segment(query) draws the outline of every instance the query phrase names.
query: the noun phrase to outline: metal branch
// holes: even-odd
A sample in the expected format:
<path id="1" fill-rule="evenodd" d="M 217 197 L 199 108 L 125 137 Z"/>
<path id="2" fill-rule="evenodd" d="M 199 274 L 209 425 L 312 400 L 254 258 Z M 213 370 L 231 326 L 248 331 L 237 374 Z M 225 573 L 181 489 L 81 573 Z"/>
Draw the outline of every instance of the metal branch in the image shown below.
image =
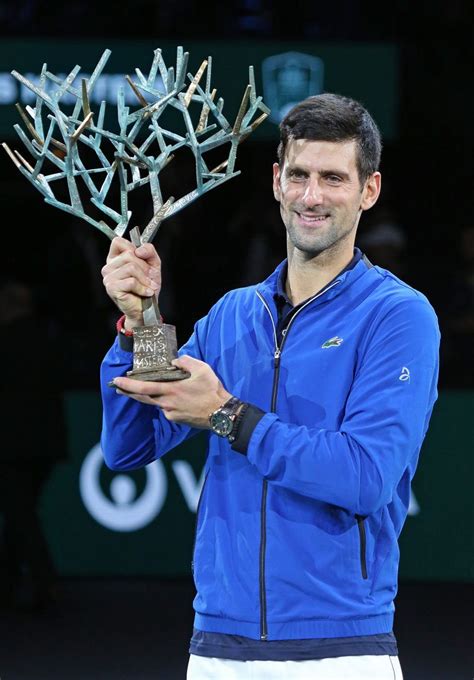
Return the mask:
<path id="1" fill-rule="evenodd" d="M 17 151 L 13 151 L 3 142 L 3 148 L 17 168 L 43 195 L 47 203 L 88 222 L 111 238 L 123 235 L 128 227 L 132 214 L 128 207 L 128 193 L 149 184 L 154 215 L 140 237 L 141 244 L 154 238 L 161 223 L 199 197 L 239 174 L 234 171 L 238 147 L 268 116 L 269 110 L 257 95 L 253 67 L 249 67 L 249 82 L 232 126 L 223 112 L 224 101 L 221 96 L 216 103 L 216 89 L 211 88 L 212 60 L 210 56 L 202 62 L 195 75 L 187 72 L 189 54 L 181 46 L 177 48 L 175 67 L 167 67 L 160 49 L 155 50 L 147 77 L 136 67 L 137 81 L 124 77 L 137 98 L 138 108 L 132 111 L 126 106 L 124 88 L 119 88 L 116 112 L 119 132 L 106 129 L 106 103 L 101 103 L 95 125 L 91 108 L 91 94 L 111 54 L 110 50 L 105 50 L 89 79 L 81 78 L 75 86 L 81 68 L 76 65 L 64 79 L 50 73 L 44 63 L 38 85 L 15 71 L 11 74 L 37 97 L 35 107 L 17 108 L 26 132 L 18 125 L 14 128 L 34 161 L 34 166 Z M 164 203 L 158 175 L 182 146 L 187 148 L 194 154 L 196 173 L 196 188 L 176 200 L 171 196 Z M 184 135 L 163 127 L 160 117 L 170 105 L 182 116 L 186 131 Z M 227 144 L 230 148 L 226 158 L 210 171 L 205 161 L 205 153 Z M 105 204 L 115 177 L 120 189 L 120 205 L 117 209 Z M 52 188 L 61 180 L 66 180 L 70 203 L 57 199 Z M 60 99 L 67 93 L 76 98 L 72 114 L 67 114 L 60 108 Z M 88 214 L 89 203 L 115 223 L 114 228 Z M 81 157 L 84 147 L 96 156 L 96 167 L 87 167 Z M 91 176 L 99 173 L 106 173 L 99 190 Z M 195 103 L 200 105 L 200 113 L 196 123 L 192 109 Z M 77 180 L 89 195 L 87 203 L 79 191 Z M 46 162 L 55 168 L 55 172 L 45 172 L 43 167 Z M 156 143 L 159 150 L 158 155 L 152 155 L 152 149 Z M 156 80 L 159 73 L 163 84 L 157 88 Z M 46 88 L 52 83 L 54 88 L 50 95 Z M 190 82 L 185 92 L 186 73 Z M 205 86 L 200 84 L 206 70 Z M 144 141 L 139 135 L 145 132 Z"/>
<path id="2" fill-rule="evenodd" d="M 192 99 L 193 95 L 200 80 L 208 64 L 207 60 L 204 60 L 198 70 L 194 77 L 190 74 L 187 76 L 191 78 L 191 82 L 185 95 L 184 100 L 184 104 L 187 109 Z"/>

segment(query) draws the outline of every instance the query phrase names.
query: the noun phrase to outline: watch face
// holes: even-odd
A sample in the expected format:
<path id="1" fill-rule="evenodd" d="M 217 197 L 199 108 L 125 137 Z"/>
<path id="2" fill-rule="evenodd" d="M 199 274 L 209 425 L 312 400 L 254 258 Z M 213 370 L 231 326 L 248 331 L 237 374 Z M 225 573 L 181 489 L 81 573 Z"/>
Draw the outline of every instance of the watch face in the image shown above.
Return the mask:
<path id="1" fill-rule="evenodd" d="M 220 436 L 227 436 L 232 430 L 233 422 L 229 415 L 221 412 L 217 412 L 212 415 L 210 423 L 213 431 Z"/>

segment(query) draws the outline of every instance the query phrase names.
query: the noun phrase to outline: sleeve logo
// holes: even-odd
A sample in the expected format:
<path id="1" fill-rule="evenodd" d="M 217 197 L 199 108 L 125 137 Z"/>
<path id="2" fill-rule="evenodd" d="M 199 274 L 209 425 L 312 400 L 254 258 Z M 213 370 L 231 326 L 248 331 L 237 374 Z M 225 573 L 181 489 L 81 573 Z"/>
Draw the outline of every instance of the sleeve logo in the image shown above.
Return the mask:
<path id="1" fill-rule="evenodd" d="M 400 381 L 410 381 L 410 372 L 408 368 L 406 367 L 402 367 L 402 370 L 400 375 L 399 378 Z"/>

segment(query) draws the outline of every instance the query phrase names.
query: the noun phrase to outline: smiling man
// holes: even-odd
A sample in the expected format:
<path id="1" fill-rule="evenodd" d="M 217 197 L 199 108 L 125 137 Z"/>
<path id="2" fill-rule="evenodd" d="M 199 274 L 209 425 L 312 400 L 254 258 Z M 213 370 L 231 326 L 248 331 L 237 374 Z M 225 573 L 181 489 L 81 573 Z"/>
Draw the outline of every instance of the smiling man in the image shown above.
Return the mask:
<path id="1" fill-rule="evenodd" d="M 143 323 L 141 301 L 161 287 L 160 259 L 151 243 L 136 248 L 124 239 L 114 238 L 103 273 L 105 288 L 122 312 L 118 336 L 103 363 L 103 449 L 106 462 L 113 470 L 143 467 L 201 429 L 210 430 L 205 482 L 199 504 L 193 565 L 196 586 L 195 627 L 190 649 L 188 680 L 257 678 L 393 680 L 402 678 L 393 626 L 399 555 L 397 540 L 407 515 L 412 480 L 437 393 L 439 332 L 436 317 L 426 298 L 387 271 L 371 264 L 353 244 L 362 212 L 372 207 L 380 194 L 380 137 L 376 124 L 361 104 L 339 95 L 325 94 L 308 98 L 293 108 L 281 123 L 281 140 L 273 173 L 273 189 L 287 233 L 288 258 L 261 284 L 228 292 L 199 322 L 174 364 L 189 371 L 191 378 L 173 383 L 143 382 L 122 377 L 131 368 L 133 328 Z M 106 387 L 113 378 L 117 390 Z"/>
<path id="2" fill-rule="evenodd" d="M 343 244 L 354 240 L 361 212 L 371 207 L 377 199 L 380 191 L 380 173 L 375 172 L 361 182 L 356 165 L 357 151 L 356 141 L 336 142 L 294 140 L 289 143 L 284 156 L 281 160 L 282 170 L 279 164 L 274 164 L 274 196 L 280 203 L 281 215 L 288 231 L 289 247 L 308 254 L 311 258 L 326 250 L 339 251 Z"/>

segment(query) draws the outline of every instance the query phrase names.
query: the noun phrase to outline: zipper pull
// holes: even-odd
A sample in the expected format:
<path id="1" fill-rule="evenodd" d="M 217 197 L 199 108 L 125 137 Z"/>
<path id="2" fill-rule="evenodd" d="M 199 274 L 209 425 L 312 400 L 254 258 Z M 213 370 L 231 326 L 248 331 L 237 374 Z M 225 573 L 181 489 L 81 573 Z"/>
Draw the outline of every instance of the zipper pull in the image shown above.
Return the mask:
<path id="1" fill-rule="evenodd" d="M 274 367 L 275 369 L 279 367 L 280 361 L 281 352 L 280 348 L 278 348 L 275 350 L 274 357 Z"/>

